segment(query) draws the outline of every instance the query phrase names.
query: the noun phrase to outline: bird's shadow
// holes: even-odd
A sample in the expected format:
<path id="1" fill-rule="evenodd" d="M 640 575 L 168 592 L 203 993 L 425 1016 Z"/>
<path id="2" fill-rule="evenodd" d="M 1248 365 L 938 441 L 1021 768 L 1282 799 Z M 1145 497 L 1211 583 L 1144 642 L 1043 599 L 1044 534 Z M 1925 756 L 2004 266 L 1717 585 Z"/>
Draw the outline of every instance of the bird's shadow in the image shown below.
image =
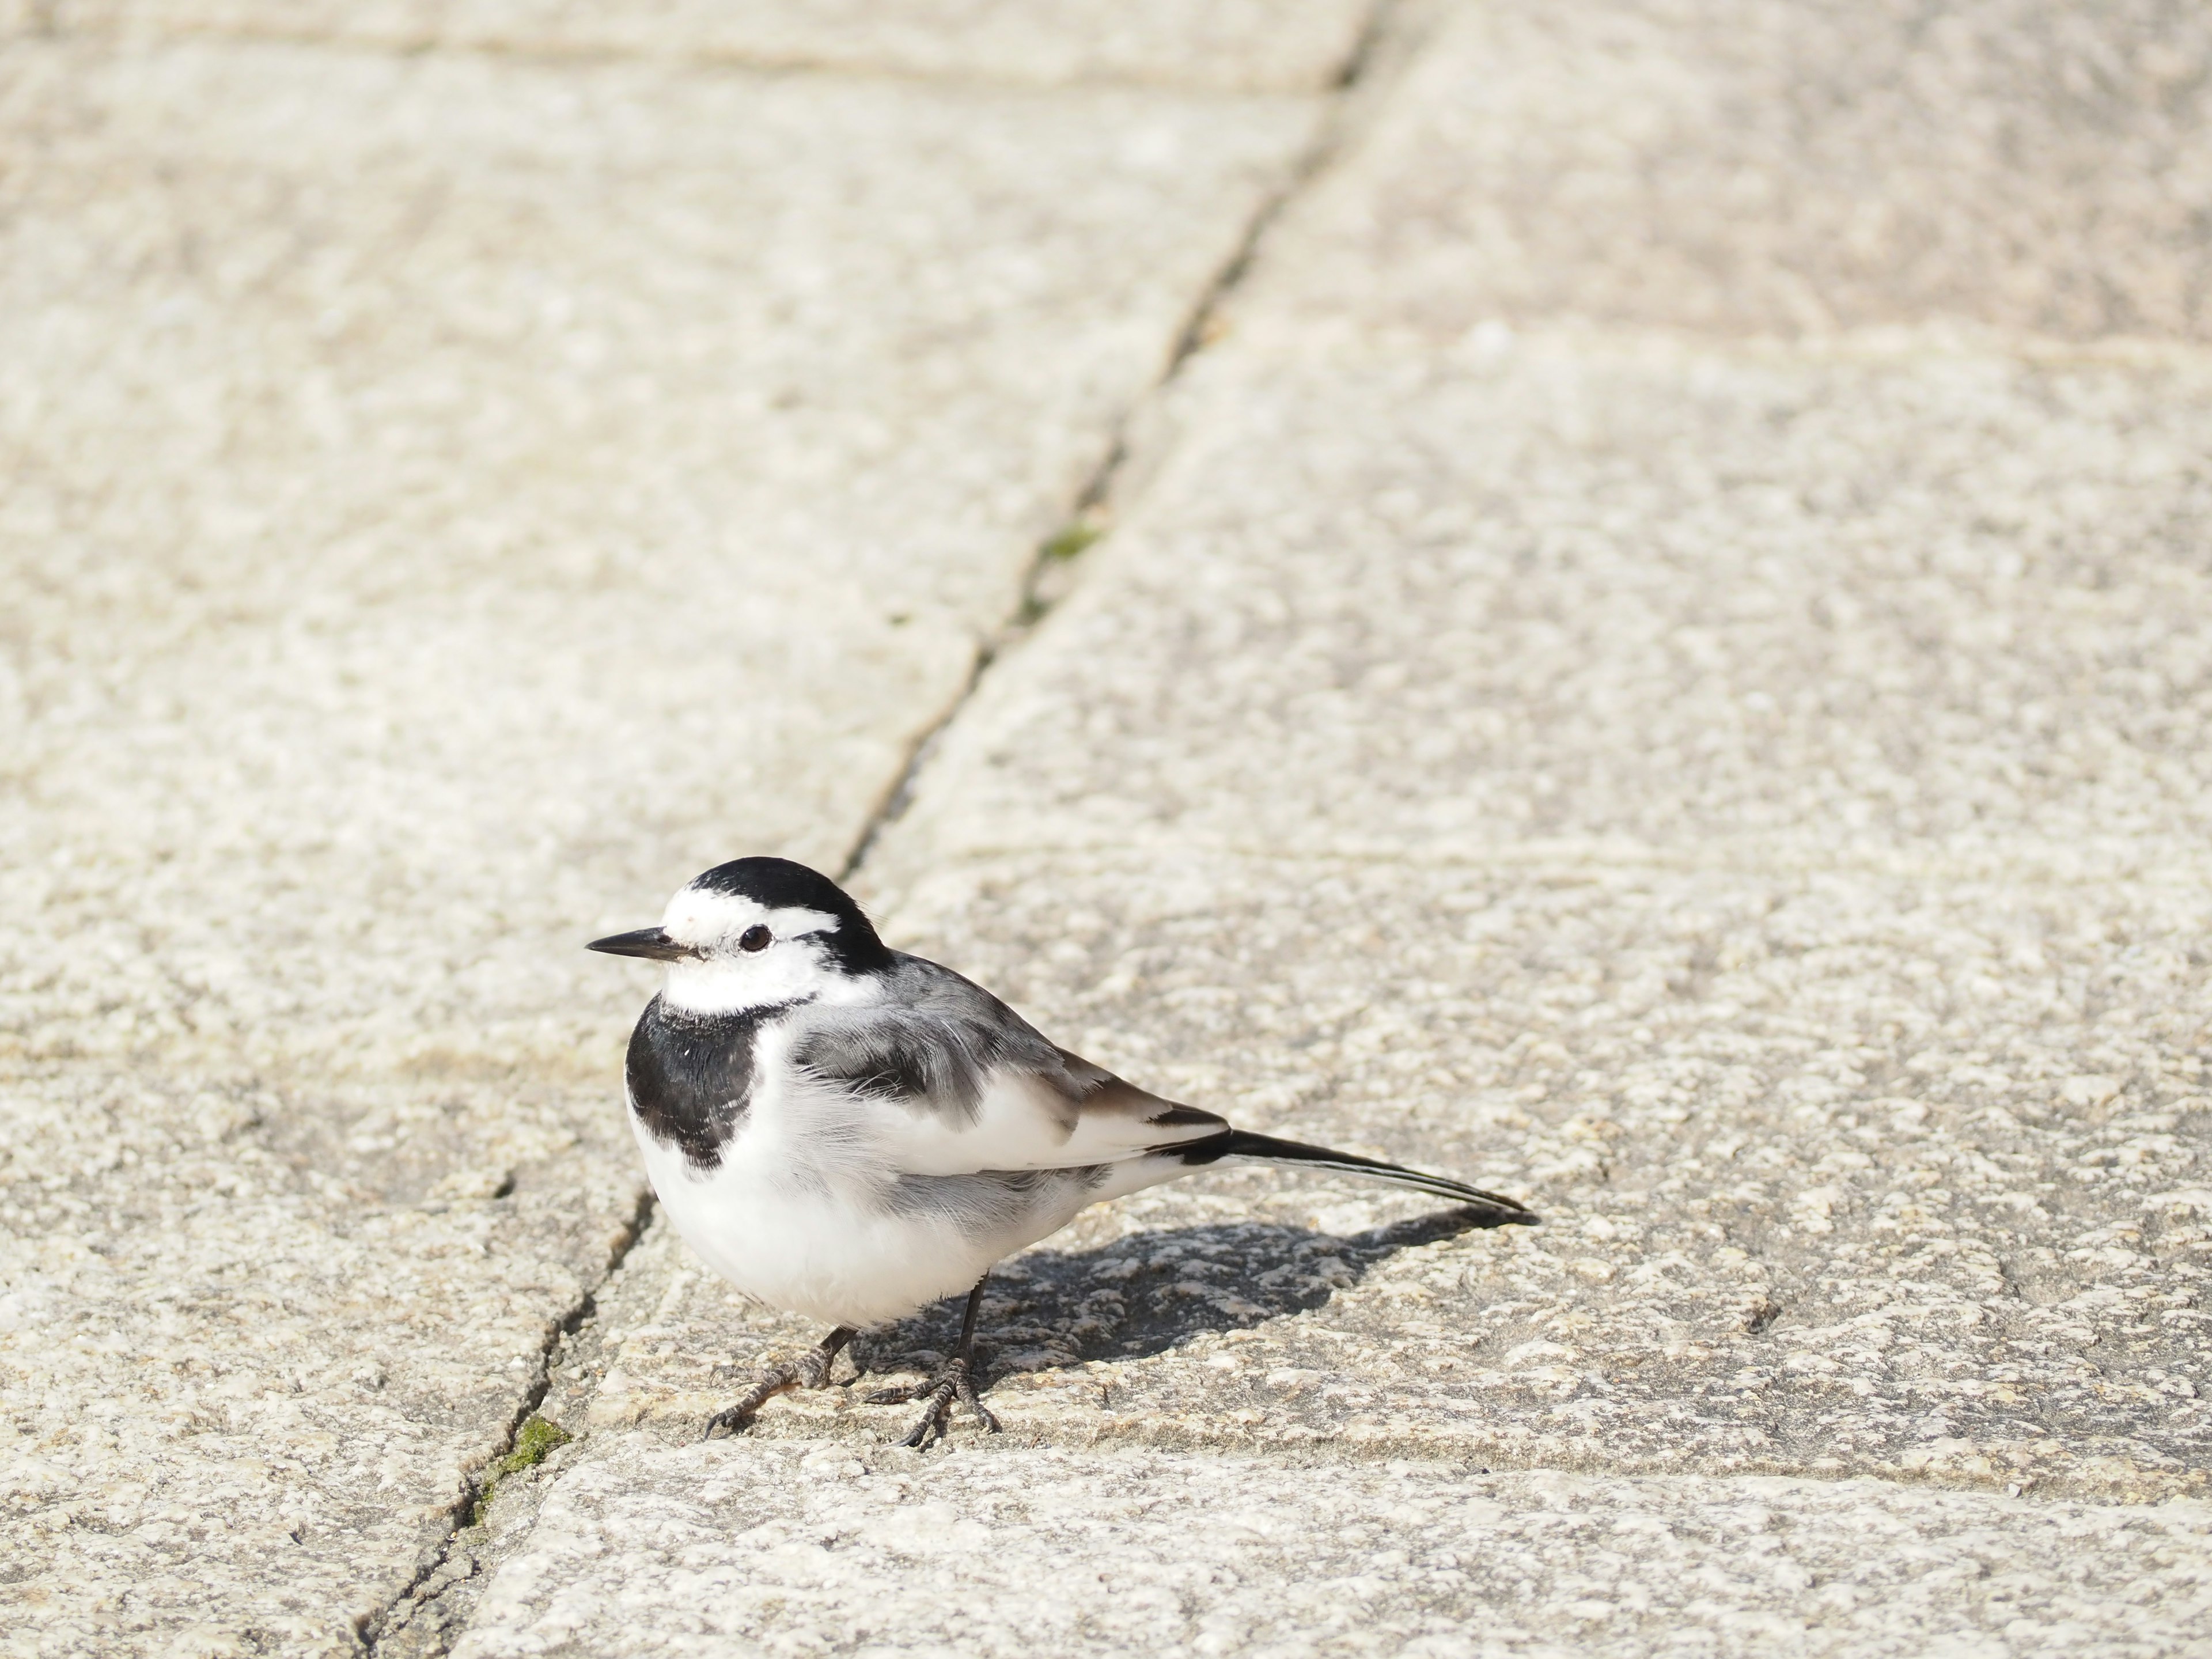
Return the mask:
<path id="1" fill-rule="evenodd" d="M 1455 1209 L 1339 1237 L 1276 1224 L 1235 1223 L 1139 1232 L 1087 1251 L 1036 1250 L 1009 1260 L 994 1271 L 981 1310 L 977 1346 L 986 1376 L 1103 1360 L 1138 1359 L 1169 1351 L 1201 1333 L 1239 1329 L 1322 1306 L 1398 1251 L 1502 1223 L 1483 1211 Z M 863 1334 L 854 1343 L 854 1358 L 865 1372 L 935 1370 L 956 1346 L 964 1296 Z"/>

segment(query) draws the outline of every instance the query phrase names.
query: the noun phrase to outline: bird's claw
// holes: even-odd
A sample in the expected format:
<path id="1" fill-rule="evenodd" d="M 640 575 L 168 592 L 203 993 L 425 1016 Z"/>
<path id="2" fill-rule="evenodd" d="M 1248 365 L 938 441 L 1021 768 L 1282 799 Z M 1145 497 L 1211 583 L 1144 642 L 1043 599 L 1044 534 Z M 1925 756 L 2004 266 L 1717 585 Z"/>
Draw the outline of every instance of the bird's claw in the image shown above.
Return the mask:
<path id="1" fill-rule="evenodd" d="M 713 1414 L 707 1421 L 701 1439 L 713 1439 L 720 1433 L 733 1436 L 743 1431 L 768 1401 L 787 1391 L 823 1387 L 828 1381 L 837 1353 L 850 1339 L 851 1332 L 842 1327 L 805 1356 L 768 1373 L 741 1401 Z"/>
<path id="2" fill-rule="evenodd" d="M 894 1404 L 925 1401 L 925 1412 L 899 1444 L 919 1449 L 945 1433 L 954 1401 L 966 1407 L 989 1433 L 1002 1432 L 1002 1423 L 981 1402 L 969 1360 L 957 1357 L 932 1381 L 876 1391 L 865 1397 L 868 1403 Z"/>
<path id="3" fill-rule="evenodd" d="M 719 1432 L 733 1437 L 746 1428 L 768 1400 L 802 1386 L 811 1386 L 802 1382 L 798 1366 L 786 1366 L 761 1381 L 743 1400 L 713 1414 L 708 1420 L 701 1438 L 714 1439 Z"/>

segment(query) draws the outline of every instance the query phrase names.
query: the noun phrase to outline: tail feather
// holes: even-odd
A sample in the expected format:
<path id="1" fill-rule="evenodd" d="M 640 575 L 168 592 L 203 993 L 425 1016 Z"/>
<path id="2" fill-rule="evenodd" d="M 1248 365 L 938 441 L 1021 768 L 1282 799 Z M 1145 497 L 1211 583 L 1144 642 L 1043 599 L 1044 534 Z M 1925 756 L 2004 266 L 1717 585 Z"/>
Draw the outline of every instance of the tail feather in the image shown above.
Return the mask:
<path id="1" fill-rule="evenodd" d="M 1368 1158 L 1232 1128 L 1220 1135 L 1159 1149 L 1193 1164 L 1212 1164 L 1224 1158 L 1240 1158 L 1330 1170 L 1356 1175 L 1411 1188 L 1488 1212 L 1492 1224 L 1536 1224 L 1541 1218 L 1515 1200 L 1475 1188 L 1453 1179 Z"/>

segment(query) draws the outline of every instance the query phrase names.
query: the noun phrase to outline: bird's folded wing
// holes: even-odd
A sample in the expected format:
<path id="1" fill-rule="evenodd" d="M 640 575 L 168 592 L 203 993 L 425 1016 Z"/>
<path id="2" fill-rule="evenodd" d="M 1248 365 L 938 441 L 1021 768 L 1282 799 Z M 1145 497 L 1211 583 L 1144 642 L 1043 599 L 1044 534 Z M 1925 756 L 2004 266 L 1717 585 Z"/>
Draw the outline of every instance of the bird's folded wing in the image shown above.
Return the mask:
<path id="1" fill-rule="evenodd" d="M 1113 1078 L 1079 1101 L 1066 1091 L 1061 1078 L 1006 1069 L 993 1077 L 981 1095 L 973 1122 L 960 1124 L 934 1114 L 913 1114 L 892 1128 L 896 1159 L 907 1173 L 933 1175 L 1080 1167 L 1119 1162 L 1165 1146 L 1222 1134 L 1229 1127 L 1220 1117 L 1158 1097 Z"/>
<path id="2" fill-rule="evenodd" d="M 1223 1134 L 1230 1126 L 1218 1116 L 1150 1094 L 1048 1042 L 1000 1005 L 988 1020 L 878 1012 L 863 1019 L 825 1022 L 797 1043 L 792 1058 L 814 1079 L 852 1103 L 873 1154 L 904 1175 L 942 1175 L 1079 1167 L 1121 1161 L 1160 1147 Z"/>

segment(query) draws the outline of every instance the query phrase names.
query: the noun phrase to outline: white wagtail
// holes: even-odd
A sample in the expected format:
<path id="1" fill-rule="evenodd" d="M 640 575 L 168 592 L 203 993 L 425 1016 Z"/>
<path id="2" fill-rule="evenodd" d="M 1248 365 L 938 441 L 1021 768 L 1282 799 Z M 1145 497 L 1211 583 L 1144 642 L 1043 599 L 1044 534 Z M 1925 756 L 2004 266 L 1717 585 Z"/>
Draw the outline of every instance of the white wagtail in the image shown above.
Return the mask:
<path id="1" fill-rule="evenodd" d="M 886 947 L 853 898 L 822 874 L 783 859 L 752 856 L 709 869 L 675 894 L 659 925 L 593 941 L 591 950 L 666 963 L 666 982 L 635 1027 L 625 1062 L 629 1112 L 652 1184 L 678 1232 L 704 1261 L 751 1297 L 834 1327 L 806 1358 L 776 1370 L 708 1424 L 708 1433 L 739 1429 L 775 1394 L 825 1383 L 836 1355 L 861 1327 L 898 1318 L 961 1290 L 969 1291 L 957 1350 L 940 1376 L 914 1389 L 872 1397 L 927 1401 L 908 1446 L 941 1432 L 956 1396 L 991 1431 L 1000 1425 L 977 1397 L 972 1347 L 985 1280 L 995 1262 L 1064 1227 L 1083 1208 L 1231 1158 L 1308 1166 L 1370 1176 L 1473 1206 L 1489 1225 L 1538 1219 L 1520 1203 L 1440 1176 L 1233 1128 L 1222 1116 L 1152 1095 L 1048 1041 L 1005 1004 L 950 969 Z"/>

